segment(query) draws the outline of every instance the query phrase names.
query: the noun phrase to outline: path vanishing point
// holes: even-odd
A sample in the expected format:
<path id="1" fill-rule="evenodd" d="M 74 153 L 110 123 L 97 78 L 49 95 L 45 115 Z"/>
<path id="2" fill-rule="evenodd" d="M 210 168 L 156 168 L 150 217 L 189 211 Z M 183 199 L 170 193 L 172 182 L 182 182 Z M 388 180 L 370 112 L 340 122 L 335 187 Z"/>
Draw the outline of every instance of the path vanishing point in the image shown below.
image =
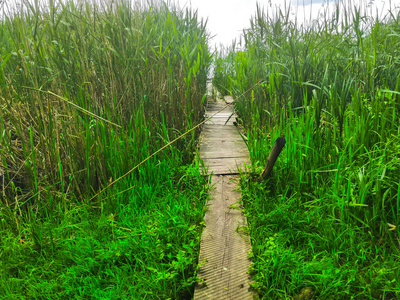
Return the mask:
<path id="1" fill-rule="evenodd" d="M 206 226 L 203 231 L 200 249 L 198 277 L 204 281 L 196 284 L 194 300 L 213 299 L 253 299 L 253 293 L 250 289 L 251 278 L 247 272 L 250 265 L 248 254 L 251 248 L 249 236 L 244 228 L 247 227 L 247 221 L 241 209 L 241 196 L 237 185 L 239 169 L 244 169 L 244 164 L 250 164 L 249 152 L 237 128 L 233 123 L 235 116 L 231 116 L 233 111 L 232 104 L 217 114 L 228 103 L 234 100 L 229 96 L 219 100 L 209 100 L 205 117 L 214 116 L 204 125 L 200 139 L 200 156 L 208 170 L 208 174 L 213 173 L 211 180 L 212 187 L 208 208 L 204 220 Z"/>

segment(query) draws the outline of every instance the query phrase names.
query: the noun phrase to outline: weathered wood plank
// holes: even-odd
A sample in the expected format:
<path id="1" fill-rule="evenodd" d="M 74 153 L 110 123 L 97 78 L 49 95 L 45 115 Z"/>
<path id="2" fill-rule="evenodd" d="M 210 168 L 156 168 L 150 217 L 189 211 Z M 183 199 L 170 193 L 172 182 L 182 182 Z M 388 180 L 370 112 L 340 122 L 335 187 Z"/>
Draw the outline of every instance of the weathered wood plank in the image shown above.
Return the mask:
<path id="1" fill-rule="evenodd" d="M 224 96 L 224 101 L 227 103 L 232 103 L 234 101 L 233 96 L 229 95 L 225 95 L 227 96 Z"/>
<path id="2" fill-rule="evenodd" d="M 247 147 L 244 143 L 243 139 L 240 136 L 235 138 L 229 139 L 219 139 L 219 141 L 216 137 L 214 138 L 209 138 L 202 140 L 201 145 L 200 151 L 201 153 L 205 151 L 210 151 L 210 149 L 205 150 L 204 147 L 212 147 L 213 151 L 217 151 L 222 152 L 226 149 L 230 149 L 233 150 L 237 148 L 247 149 Z"/>
<path id="3" fill-rule="evenodd" d="M 203 159 L 212 158 L 248 158 L 248 153 L 244 149 L 240 152 L 238 151 L 232 152 L 234 151 L 220 152 L 207 152 L 203 153 Z"/>
<path id="4" fill-rule="evenodd" d="M 217 175 L 228 174 L 238 174 L 243 171 L 246 170 L 245 165 L 249 165 L 249 161 L 244 160 L 243 156 L 238 158 L 221 158 L 207 159 L 209 158 L 203 159 L 204 166 L 205 165 L 208 172 L 208 173 L 219 174 Z M 203 168 L 200 169 L 203 170 Z"/>
<path id="5" fill-rule="evenodd" d="M 227 121 L 231 115 L 226 113 L 225 115 L 217 118 L 212 118 L 203 128 L 201 136 L 200 151 L 199 150 L 200 157 L 208 168 L 209 172 L 213 172 L 215 174 L 229 174 L 230 170 L 236 174 L 237 172 L 237 165 L 243 166 L 243 163 L 251 164 L 247 147 L 244 142 L 242 137 L 235 126 L 233 126 L 233 119 L 231 118 L 228 123 Z M 219 162 L 207 160 L 213 158 L 221 158 Z M 240 152 L 241 156 L 235 156 L 234 153 L 237 153 Z M 233 163 L 231 158 L 235 158 L 234 163 Z"/>
<path id="6" fill-rule="evenodd" d="M 206 115 L 214 115 L 216 113 L 216 116 L 219 117 L 229 117 L 233 115 L 235 114 L 232 112 L 225 112 L 227 111 L 218 112 L 213 113 L 212 111 L 208 110 L 207 109 Z"/>
<path id="7" fill-rule="evenodd" d="M 247 256 L 250 249 L 250 241 L 248 236 L 244 234 L 242 228 L 247 226 L 246 219 L 241 211 L 234 208 L 240 200 L 240 193 L 236 191 L 237 187 L 236 183 L 231 182 L 232 178 L 236 180 L 232 175 L 244 170 L 246 164 L 250 164 L 250 159 L 248 149 L 237 129 L 233 124 L 235 117 L 232 113 L 232 106 L 214 116 L 203 126 L 200 141 L 199 156 L 209 173 L 213 173 L 212 181 L 215 185 L 215 189 L 211 191 L 210 207 L 205 216 L 205 226 L 200 247 L 199 270 L 197 276 L 203 280 L 204 284 L 196 284 L 194 300 L 235 299 L 240 300 L 253 299 L 254 293 L 249 290 L 251 279 L 247 272 L 251 263 Z M 216 104 L 210 101 L 207 106 L 213 110 L 207 109 L 206 116 L 211 116 L 225 105 L 219 100 Z M 228 101 L 234 101 L 228 97 Z"/>
<path id="8" fill-rule="evenodd" d="M 205 160 L 203 159 L 209 158 L 216 157 L 214 158 L 221 157 L 228 157 L 226 158 L 233 157 L 241 157 L 243 161 L 244 161 L 247 163 L 250 161 L 248 153 L 246 153 L 246 149 L 242 148 L 236 155 L 231 152 L 227 152 L 227 154 L 225 154 L 222 152 L 221 151 L 219 155 L 216 153 L 212 151 L 214 150 L 212 146 L 206 147 L 208 148 L 203 147 L 204 149 L 203 152 L 199 152 L 200 156 L 200 159 Z M 204 151 L 205 150 L 210 150 L 208 151 Z M 211 153 L 211 154 L 208 153 L 212 152 Z"/>
<path id="9" fill-rule="evenodd" d="M 200 248 L 200 255 L 199 260 L 200 266 L 197 276 L 203 280 L 203 283 L 198 283 L 195 289 L 194 300 L 212 299 L 235 299 L 240 300 L 253 299 L 253 294 L 250 288 L 251 279 L 247 272 L 250 265 L 248 254 L 250 247 L 249 237 L 243 231 L 243 227 L 247 226 L 245 217 L 242 211 L 234 208 L 240 200 L 240 193 L 236 191 L 237 186 L 236 182 L 232 182 L 233 176 L 213 176 L 212 181 L 215 182 L 215 189 L 211 191 L 211 198 L 209 202 L 209 208 L 204 219 L 206 226 L 203 233 Z"/>
<path id="10" fill-rule="evenodd" d="M 229 120 L 227 123 L 226 120 L 223 120 L 213 119 L 208 121 L 204 124 L 222 125 L 233 125 L 233 120 Z"/>
<path id="11" fill-rule="evenodd" d="M 213 134 L 213 136 L 206 136 L 202 142 L 203 143 L 205 144 L 210 143 L 220 143 L 218 142 L 224 143 L 222 142 L 228 143 L 232 143 L 233 145 L 238 144 L 244 143 L 243 140 L 243 139 L 240 135 L 236 136 L 229 137 L 223 138 L 218 138 L 218 136 L 217 134 Z M 216 148 L 216 150 L 224 151 L 224 149 L 222 149 Z M 221 132 L 219 135 L 221 136 Z M 245 147 L 245 144 L 244 145 Z"/>
<path id="12" fill-rule="evenodd" d="M 238 167 L 242 167 L 246 164 L 246 160 L 241 157 L 225 158 L 227 157 L 223 158 L 207 158 L 203 159 L 203 162 L 211 168 L 214 166 L 226 166 L 231 169 L 235 171 Z"/>
<path id="13" fill-rule="evenodd" d="M 211 112 L 218 113 L 218 112 L 225 113 L 232 113 L 233 111 L 233 109 L 231 105 L 227 106 L 226 104 L 220 105 L 216 104 L 212 104 L 207 106 L 207 112 Z"/>
<path id="14" fill-rule="evenodd" d="M 219 125 L 210 125 L 204 124 L 202 128 L 202 132 L 212 131 L 219 131 L 223 130 L 227 131 L 231 131 L 233 129 L 229 126 Z"/>

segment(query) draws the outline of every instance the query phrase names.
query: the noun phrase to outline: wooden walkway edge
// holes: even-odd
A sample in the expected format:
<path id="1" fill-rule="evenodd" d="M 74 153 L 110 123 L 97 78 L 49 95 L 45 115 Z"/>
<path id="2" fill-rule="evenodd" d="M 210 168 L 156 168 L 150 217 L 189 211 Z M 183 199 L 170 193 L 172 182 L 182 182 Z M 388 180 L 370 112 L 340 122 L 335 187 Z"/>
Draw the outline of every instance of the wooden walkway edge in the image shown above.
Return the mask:
<path id="1" fill-rule="evenodd" d="M 247 272 L 250 265 L 248 254 L 251 248 L 250 239 L 245 229 L 247 222 L 240 205 L 241 195 L 237 190 L 238 177 L 232 174 L 238 174 L 238 169 L 243 168 L 244 164 L 250 164 L 249 154 L 246 146 L 237 129 L 233 124 L 232 107 L 230 106 L 205 123 L 201 136 L 200 151 L 200 158 L 208 168 L 208 173 L 214 173 L 211 181 L 214 187 L 211 191 L 210 199 L 204 221 L 206 226 L 203 232 L 200 249 L 198 277 L 204 281 L 196 284 L 194 296 L 194 300 L 213 299 L 253 299 L 253 294 L 250 287 L 251 279 Z M 213 115 L 227 104 L 222 101 L 210 101 L 207 110 L 207 115 Z M 228 97 L 228 101 L 233 99 Z"/>

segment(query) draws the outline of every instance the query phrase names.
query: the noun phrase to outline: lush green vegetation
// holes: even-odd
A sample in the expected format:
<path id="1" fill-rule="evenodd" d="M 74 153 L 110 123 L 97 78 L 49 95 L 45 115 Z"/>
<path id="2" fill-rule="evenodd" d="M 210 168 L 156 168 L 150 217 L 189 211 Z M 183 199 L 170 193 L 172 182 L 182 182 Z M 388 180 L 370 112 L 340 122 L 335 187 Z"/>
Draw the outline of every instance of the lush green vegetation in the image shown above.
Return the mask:
<path id="1" fill-rule="evenodd" d="M 216 73 L 213 84 L 222 92 L 239 96 L 236 107 L 248 136 L 248 145 L 251 152 L 254 173 L 259 174 L 277 137 L 285 135 L 286 145 L 275 167 L 273 176 L 265 182 L 259 183 L 251 177 L 242 176 L 242 192 L 251 234 L 254 278 L 256 287 L 263 299 L 398 299 L 400 295 L 400 185 L 400 74 L 400 18 L 394 10 L 380 20 L 364 14 L 366 8 L 352 3 L 347 6 L 337 5 L 332 12 L 310 26 L 302 26 L 290 21 L 290 11 L 277 10 L 275 16 L 267 15 L 259 8 L 248 29 L 244 33 L 241 50 L 222 51 L 216 59 Z M 240 96 L 251 88 L 251 93 Z"/>
<path id="2" fill-rule="evenodd" d="M 98 2 L 50 0 L 44 3 L 39 1 L 27 2 L 15 12 L 5 10 L 4 18 L 0 22 L 0 174 L 1 196 L 0 219 L 0 299 L 150 299 L 187 298 L 191 293 L 195 276 L 204 205 L 207 198 L 207 182 L 192 163 L 198 132 L 194 131 L 134 170 L 135 166 L 155 151 L 198 123 L 203 117 L 207 74 L 210 61 L 206 24 L 190 9 L 184 10 L 156 1 L 140 5 L 123 0 Z"/>

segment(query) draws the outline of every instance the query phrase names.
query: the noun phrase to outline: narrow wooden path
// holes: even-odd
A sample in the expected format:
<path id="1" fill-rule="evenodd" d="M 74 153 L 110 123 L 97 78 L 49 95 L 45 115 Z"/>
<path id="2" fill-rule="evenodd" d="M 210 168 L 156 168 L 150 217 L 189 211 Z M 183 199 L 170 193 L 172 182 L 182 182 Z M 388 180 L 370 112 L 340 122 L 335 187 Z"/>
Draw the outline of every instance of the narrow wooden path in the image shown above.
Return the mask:
<path id="1" fill-rule="evenodd" d="M 200 266 L 197 276 L 202 279 L 204 283 L 198 283 L 195 289 L 194 300 L 210 299 L 253 299 L 253 294 L 250 290 L 251 277 L 247 273 L 250 263 L 248 256 L 250 249 L 250 239 L 243 227 L 247 226 L 246 219 L 240 208 L 241 194 L 237 190 L 237 179 L 238 169 L 243 168 L 244 164 L 250 164 L 248 149 L 233 122 L 235 118 L 232 114 L 232 106 L 229 106 L 206 123 L 202 131 L 200 147 L 200 157 L 208 168 L 208 173 L 214 173 L 211 181 L 214 186 L 211 192 L 211 198 L 208 204 L 208 210 L 204 219 L 206 226 L 203 232 L 200 250 L 199 262 Z M 207 109 L 207 115 L 212 116 L 222 108 L 226 106 L 226 102 L 221 100 L 217 101 L 210 100 Z M 228 96 L 227 101 L 233 101 Z"/>

